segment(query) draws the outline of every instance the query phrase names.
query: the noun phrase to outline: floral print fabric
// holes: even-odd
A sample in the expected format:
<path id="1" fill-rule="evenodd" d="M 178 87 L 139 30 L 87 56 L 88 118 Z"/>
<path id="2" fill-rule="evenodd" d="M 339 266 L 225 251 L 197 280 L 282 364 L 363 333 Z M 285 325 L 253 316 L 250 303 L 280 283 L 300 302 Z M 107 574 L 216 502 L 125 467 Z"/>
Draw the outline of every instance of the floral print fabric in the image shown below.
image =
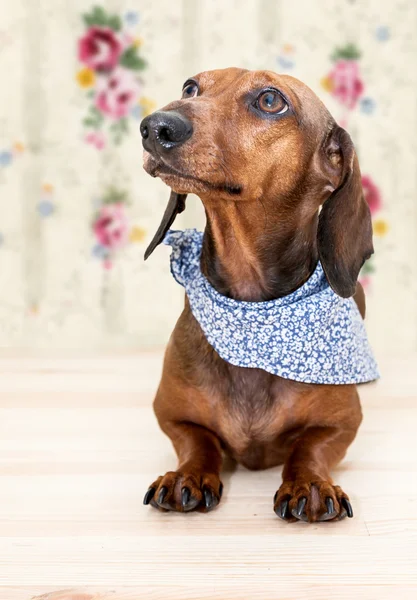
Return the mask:
<path id="1" fill-rule="evenodd" d="M 354 384 L 372 381 L 379 377 L 377 366 L 368 342 L 364 324 L 354 300 L 340 298 L 329 286 L 320 263 L 308 281 L 294 292 L 282 298 L 265 302 L 253 302 L 237 301 L 220 294 L 212 287 L 200 270 L 200 261 L 203 233 L 191 229 L 183 231 L 169 231 L 163 243 L 172 246 L 171 261 L 171 271 L 177 282 L 184 286 L 194 316 L 200 325 L 208 341 L 223 359 L 236 366 L 261 369 L 284 378 L 306 383 L 325 384 Z"/>

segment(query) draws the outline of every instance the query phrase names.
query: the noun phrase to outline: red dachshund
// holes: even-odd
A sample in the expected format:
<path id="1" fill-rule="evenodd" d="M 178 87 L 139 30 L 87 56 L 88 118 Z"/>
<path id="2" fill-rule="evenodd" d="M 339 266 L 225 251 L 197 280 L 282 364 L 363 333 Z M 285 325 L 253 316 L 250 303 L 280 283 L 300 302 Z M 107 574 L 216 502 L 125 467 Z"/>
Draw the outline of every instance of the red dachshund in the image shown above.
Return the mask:
<path id="1" fill-rule="evenodd" d="M 290 76 L 233 68 L 202 73 L 184 83 L 182 98 L 147 117 L 141 124 L 145 170 L 154 177 L 159 176 L 172 190 L 169 205 L 146 256 L 161 242 L 177 214 L 185 208 L 186 193 L 196 193 L 203 203 L 207 219 L 201 254 L 201 272 L 218 294 L 236 300 L 254 303 L 283 298 L 307 283 L 320 261 L 329 284 L 339 297 L 353 297 L 363 319 L 365 312 L 364 292 L 357 280 L 360 268 L 373 251 L 370 213 L 363 196 L 358 161 L 349 135 L 337 125 L 323 104 L 307 86 Z M 342 459 L 355 437 L 362 418 L 356 385 L 302 383 L 272 374 L 262 369 L 236 366 L 222 359 L 207 340 L 186 296 L 185 305 L 166 350 L 163 373 L 153 407 L 161 428 L 171 439 L 179 459 L 178 469 L 157 478 L 147 491 L 143 502 L 159 509 L 185 512 L 193 510 L 208 511 L 216 507 L 222 496 L 221 472 L 223 452 L 249 469 L 265 469 L 283 463 L 282 482 L 274 498 L 274 511 L 284 520 L 326 521 L 354 515 L 347 494 L 331 480 L 330 469 Z"/>

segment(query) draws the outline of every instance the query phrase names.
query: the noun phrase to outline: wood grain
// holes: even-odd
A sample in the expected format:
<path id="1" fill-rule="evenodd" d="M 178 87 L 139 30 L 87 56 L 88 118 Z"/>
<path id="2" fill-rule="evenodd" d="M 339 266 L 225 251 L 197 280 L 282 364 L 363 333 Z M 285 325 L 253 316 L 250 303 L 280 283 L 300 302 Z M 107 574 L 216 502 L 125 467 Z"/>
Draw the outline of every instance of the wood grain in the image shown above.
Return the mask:
<path id="1" fill-rule="evenodd" d="M 256 473 L 228 466 L 223 476 L 225 487 L 224 500 L 217 510 L 207 515 L 160 514 L 142 504 L 143 494 L 155 476 L 175 467 L 175 458 L 168 439 L 160 432 L 150 406 L 159 375 L 162 358 L 159 354 L 78 358 L 0 358 L 0 600 L 26 600 L 38 595 L 44 600 L 129 600 L 144 598 L 173 600 L 198 599 L 308 599 L 395 598 L 417 598 L 417 561 L 415 549 L 417 538 L 417 360 L 382 360 L 383 379 L 379 384 L 361 387 L 365 418 L 360 433 L 334 477 L 351 496 L 356 518 L 339 523 L 314 525 L 282 523 L 272 512 L 272 497 L 279 483 L 280 468 Z"/>

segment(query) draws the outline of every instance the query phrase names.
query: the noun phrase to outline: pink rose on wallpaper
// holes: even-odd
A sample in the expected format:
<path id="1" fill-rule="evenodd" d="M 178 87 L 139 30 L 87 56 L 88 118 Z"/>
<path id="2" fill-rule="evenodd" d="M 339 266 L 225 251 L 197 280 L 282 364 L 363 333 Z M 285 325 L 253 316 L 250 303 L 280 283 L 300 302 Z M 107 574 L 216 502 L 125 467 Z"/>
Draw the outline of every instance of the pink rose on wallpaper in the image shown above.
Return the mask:
<path id="1" fill-rule="evenodd" d="M 359 280 L 363 288 L 367 291 L 370 286 L 371 282 L 369 275 L 364 275 L 359 278 Z"/>
<path id="2" fill-rule="evenodd" d="M 106 143 L 106 141 L 105 137 L 103 133 L 99 131 L 93 131 L 89 133 L 85 136 L 85 138 L 86 142 L 94 146 L 99 150 L 101 150 L 105 147 Z"/>
<path id="3" fill-rule="evenodd" d="M 97 217 L 93 225 L 94 232 L 100 245 L 111 250 L 116 250 L 126 245 L 128 241 L 129 227 L 127 216 L 123 204 L 118 203 L 114 204 L 108 204 L 101 207 Z"/>
<path id="4" fill-rule="evenodd" d="M 141 91 L 141 87 L 137 78 L 133 72 L 118 66 L 108 77 L 102 77 L 97 86 L 96 103 L 96 107 L 103 113 L 114 119 L 119 119 L 128 115 L 131 109 L 137 101 Z"/>
<path id="5" fill-rule="evenodd" d="M 369 206 L 371 213 L 372 214 L 376 213 L 381 207 L 382 203 L 380 191 L 373 181 L 370 176 L 366 175 L 362 175 L 362 185 L 365 199 Z"/>
<path id="6" fill-rule="evenodd" d="M 86 34 L 79 41 L 79 60 L 90 68 L 97 71 L 105 71 L 113 69 L 118 63 L 122 50 L 122 46 L 114 31 L 107 27 L 102 27 L 94 26 L 89 28 Z"/>
<path id="7" fill-rule="evenodd" d="M 327 77 L 330 82 L 330 90 L 332 95 L 342 104 L 351 110 L 355 107 L 359 98 L 362 94 L 364 90 L 364 85 L 360 77 L 359 70 L 359 66 L 357 60 L 344 59 L 340 59 L 335 62 L 334 67 Z"/>

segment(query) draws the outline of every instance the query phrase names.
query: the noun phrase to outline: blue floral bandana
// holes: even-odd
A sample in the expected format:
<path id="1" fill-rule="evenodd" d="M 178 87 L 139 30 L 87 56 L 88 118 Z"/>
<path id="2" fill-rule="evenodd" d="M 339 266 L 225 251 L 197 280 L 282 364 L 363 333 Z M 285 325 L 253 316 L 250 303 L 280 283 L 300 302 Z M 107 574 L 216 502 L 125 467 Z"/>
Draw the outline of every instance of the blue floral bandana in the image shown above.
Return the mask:
<path id="1" fill-rule="evenodd" d="M 320 262 L 305 285 L 289 295 L 272 301 L 258 302 L 236 301 L 220 294 L 212 287 L 201 271 L 200 262 L 203 234 L 195 230 L 171 231 L 166 236 L 163 243 L 172 246 L 171 261 L 171 271 L 177 282 L 184 286 L 194 316 L 200 325 L 209 343 L 225 361 L 240 367 L 259 368 L 283 378 L 307 383 L 324 384 L 356 384 L 372 381 L 379 377 L 378 369 L 368 342 L 364 324 L 353 298 L 343 299 L 330 288 Z"/>

